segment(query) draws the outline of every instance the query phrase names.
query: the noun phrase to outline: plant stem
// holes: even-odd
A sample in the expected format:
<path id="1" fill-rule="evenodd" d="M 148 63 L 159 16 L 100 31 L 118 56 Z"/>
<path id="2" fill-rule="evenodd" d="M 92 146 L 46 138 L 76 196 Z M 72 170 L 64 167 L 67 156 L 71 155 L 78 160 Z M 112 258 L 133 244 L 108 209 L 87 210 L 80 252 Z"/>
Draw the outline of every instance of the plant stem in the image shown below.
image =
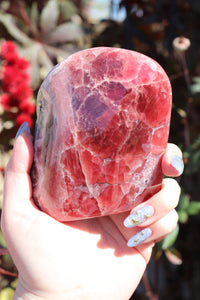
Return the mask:
<path id="1" fill-rule="evenodd" d="M 182 52 L 180 56 L 181 60 L 182 68 L 183 66 L 184 76 L 185 80 L 188 91 L 188 95 L 189 94 L 186 100 L 186 108 L 185 106 L 186 116 L 184 122 L 184 132 L 185 144 L 187 148 L 190 144 L 190 129 L 188 117 L 189 116 L 190 106 L 191 93 L 190 88 L 191 83 L 190 81 L 189 72 L 186 61 L 185 52 Z"/>
<path id="2" fill-rule="evenodd" d="M 149 300 L 157 300 L 159 299 L 157 294 L 156 294 L 152 291 L 150 283 L 147 275 L 147 271 L 145 271 L 143 275 L 143 276 L 142 280 L 146 291 L 146 294 Z"/>
<path id="3" fill-rule="evenodd" d="M 38 29 L 32 24 L 29 16 L 26 11 L 25 7 L 20 3 L 19 6 L 19 12 L 21 17 L 26 25 L 29 29 L 31 33 L 32 33 L 36 40 L 40 40 L 40 35 Z"/>

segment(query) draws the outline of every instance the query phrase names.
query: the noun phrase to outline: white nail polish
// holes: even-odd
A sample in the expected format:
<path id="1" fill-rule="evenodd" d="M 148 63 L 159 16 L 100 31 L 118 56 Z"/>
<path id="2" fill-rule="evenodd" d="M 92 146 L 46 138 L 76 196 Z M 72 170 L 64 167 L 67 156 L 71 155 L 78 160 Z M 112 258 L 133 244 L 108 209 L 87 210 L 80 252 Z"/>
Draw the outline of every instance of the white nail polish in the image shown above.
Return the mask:
<path id="1" fill-rule="evenodd" d="M 147 205 L 145 206 L 144 206 L 135 211 L 127 217 L 124 221 L 124 226 L 128 228 L 131 228 L 136 226 L 144 222 L 150 217 L 154 214 L 154 210 L 152 206 L 148 205 Z"/>
<path id="2" fill-rule="evenodd" d="M 137 246 L 148 239 L 151 236 L 152 232 L 150 228 L 145 228 L 134 235 L 128 240 L 127 245 L 129 247 L 135 247 Z"/>
<path id="3" fill-rule="evenodd" d="M 174 168 L 178 171 L 178 172 L 180 176 L 183 172 L 184 168 L 184 164 L 182 158 L 177 155 L 174 155 L 172 161 L 172 163 L 171 163 Z"/>

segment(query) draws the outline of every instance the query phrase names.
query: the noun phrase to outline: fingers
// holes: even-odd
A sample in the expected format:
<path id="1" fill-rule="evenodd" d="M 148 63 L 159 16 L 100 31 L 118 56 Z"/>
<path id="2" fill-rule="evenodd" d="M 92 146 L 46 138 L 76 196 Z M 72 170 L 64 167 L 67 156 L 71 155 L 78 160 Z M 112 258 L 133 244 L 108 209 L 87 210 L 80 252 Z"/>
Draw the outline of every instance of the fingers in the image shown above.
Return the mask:
<path id="1" fill-rule="evenodd" d="M 175 177 L 179 176 L 183 173 L 184 165 L 182 159 L 182 153 L 180 149 L 174 144 L 170 144 L 170 142 L 167 147 L 167 149 L 162 159 L 162 167 L 163 173 L 167 176 L 171 176 Z"/>
<path id="2" fill-rule="evenodd" d="M 128 228 L 132 228 L 133 234 L 131 238 L 128 241 L 127 245 L 130 247 L 135 247 L 143 243 L 152 243 L 159 240 L 165 236 L 173 230 L 176 226 L 178 221 L 178 217 L 176 212 L 174 208 L 178 205 L 180 194 L 180 188 L 176 181 L 168 178 L 164 180 L 161 191 L 156 194 L 147 201 L 146 201 L 135 208 L 131 213 L 124 221 L 124 225 Z M 166 152 L 163 156 L 162 161 L 162 167 L 163 173 L 167 176 L 172 176 L 174 177 L 179 176 L 182 174 L 184 167 L 182 157 L 182 152 L 176 145 L 172 144 L 168 144 Z"/>
<path id="3" fill-rule="evenodd" d="M 162 189 L 158 193 L 153 196 L 147 201 L 137 206 L 131 213 L 124 221 L 124 225 L 128 228 L 133 228 L 129 231 L 130 237 L 127 244 L 130 247 L 135 247 L 143 243 L 153 241 L 157 241 L 170 232 L 174 229 L 177 223 L 178 219 L 177 214 L 174 208 L 178 205 L 180 194 L 180 188 L 177 182 L 173 179 L 168 178 L 163 180 Z"/>
<path id="4" fill-rule="evenodd" d="M 161 190 L 153 196 L 148 200 L 141 204 L 137 206 L 125 220 L 124 224 L 127 228 L 131 228 L 137 226 L 147 226 L 157 221 L 167 214 L 177 206 L 179 201 L 180 193 L 180 188 L 178 184 L 174 179 L 166 178 L 163 182 Z"/>
<path id="5" fill-rule="evenodd" d="M 127 245 L 130 247 L 135 247 L 145 242 L 152 243 L 158 242 L 159 240 L 163 238 L 176 228 L 174 227 L 176 227 L 178 220 L 178 215 L 176 211 L 172 209 L 172 211 L 157 222 L 152 224 L 148 227 L 142 228 L 128 240 Z"/>
<path id="6" fill-rule="evenodd" d="M 158 242 L 159 241 L 162 239 L 176 228 L 178 221 L 178 214 L 174 208 L 170 213 L 166 215 L 161 219 L 157 222 L 151 225 L 152 233 L 152 234 L 149 240 L 150 241 Z"/>

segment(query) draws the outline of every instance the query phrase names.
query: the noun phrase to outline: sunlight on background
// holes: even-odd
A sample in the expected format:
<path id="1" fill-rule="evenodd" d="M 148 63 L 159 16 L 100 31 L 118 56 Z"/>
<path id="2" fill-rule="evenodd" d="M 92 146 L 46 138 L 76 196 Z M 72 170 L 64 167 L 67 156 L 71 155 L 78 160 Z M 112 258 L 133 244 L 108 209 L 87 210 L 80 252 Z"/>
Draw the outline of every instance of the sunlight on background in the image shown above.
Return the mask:
<path id="1" fill-rule="evenodd" d="M 119 9 L 119 6 L 120 0 L 114 0 L 110 2 L 111 1 L 103 0 L 94 0 L 90 2 L 89 5 L 88 13 L 90 17 L 91 18 L 95 20 L 109 19 L 109 18 L 115 21 L 119 21 L 120 22 L 124 20 L 125 19 L 126 13 L 125 8 L 123 7 Z"/>

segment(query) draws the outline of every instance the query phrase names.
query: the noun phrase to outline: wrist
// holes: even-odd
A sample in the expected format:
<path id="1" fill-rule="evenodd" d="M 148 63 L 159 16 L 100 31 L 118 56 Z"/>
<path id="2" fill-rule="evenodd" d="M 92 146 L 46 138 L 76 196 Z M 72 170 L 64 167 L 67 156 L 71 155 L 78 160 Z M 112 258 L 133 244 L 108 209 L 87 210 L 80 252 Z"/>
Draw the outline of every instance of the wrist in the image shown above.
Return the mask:
<path id="1" fill-rule="evenodd" d="M 58 300 L 78 300 L 76 299 L 83 300 L 89 300 L 90 298 L 91 297 L 88 298 L 86 294 L 82 289 L 78 288 L 71 291 L 59 292 L 61 293 L 55 292 L 49 292 L 49 293 L 45 291 L 43 292 L 32 291 L 27 288 L 25 288 L 21 281 L 19 277 L 17 287 L 14 295 L 13 300 Z"/>

